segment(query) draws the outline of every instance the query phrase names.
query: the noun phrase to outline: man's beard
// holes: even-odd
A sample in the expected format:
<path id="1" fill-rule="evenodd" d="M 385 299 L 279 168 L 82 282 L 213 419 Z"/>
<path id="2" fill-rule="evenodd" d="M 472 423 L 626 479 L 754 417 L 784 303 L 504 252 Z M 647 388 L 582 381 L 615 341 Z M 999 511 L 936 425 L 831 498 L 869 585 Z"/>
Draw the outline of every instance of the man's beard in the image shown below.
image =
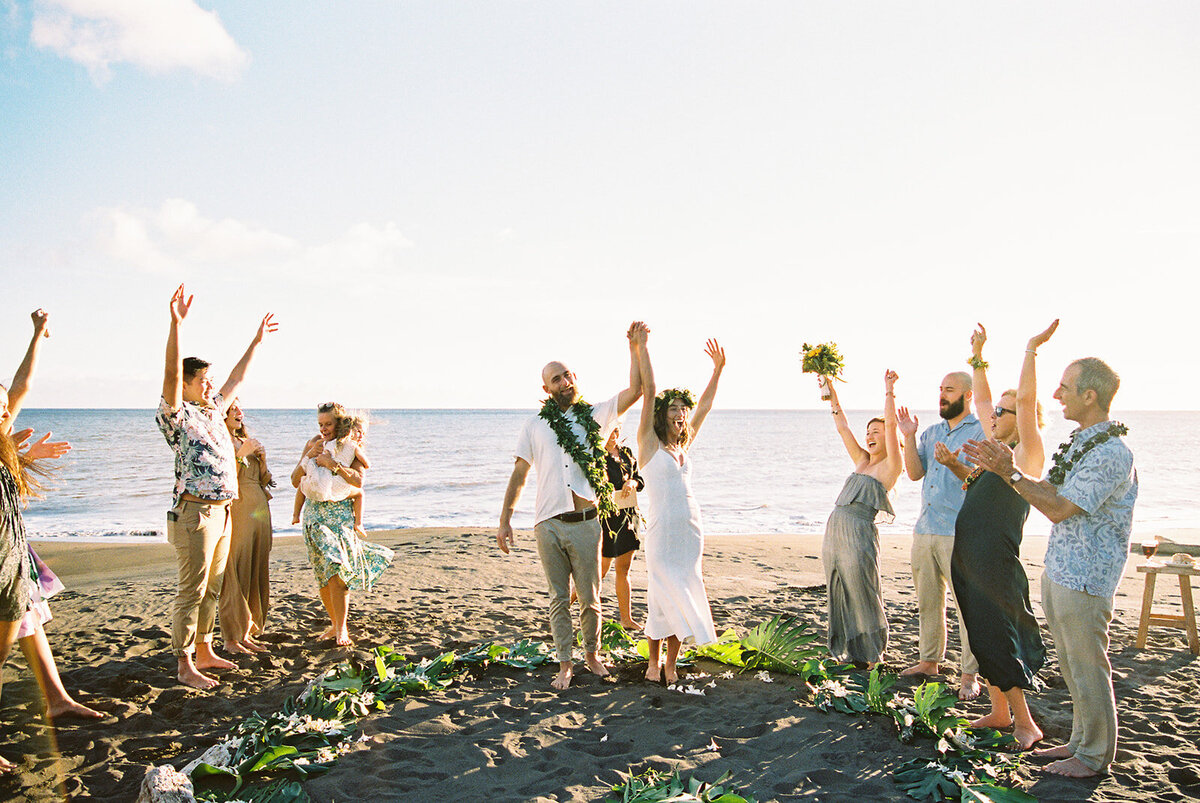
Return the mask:
<path id="1" fill-rule="evenodd" d="M 552 394 L 555 401 L 561 407 L 569 407 L 575 402 L 578 397 L 578 392 L 576 388 L 571 389 Z"/>
<path id="2" fill-rule="evenodd" d="M 963 413 L 965 408 L 965 396 L 960 396 L 957 400 L 949 402 L 943 407 L 940 408 L 940 415 L 943 419 L 948 420 L 954 419 Z"/>

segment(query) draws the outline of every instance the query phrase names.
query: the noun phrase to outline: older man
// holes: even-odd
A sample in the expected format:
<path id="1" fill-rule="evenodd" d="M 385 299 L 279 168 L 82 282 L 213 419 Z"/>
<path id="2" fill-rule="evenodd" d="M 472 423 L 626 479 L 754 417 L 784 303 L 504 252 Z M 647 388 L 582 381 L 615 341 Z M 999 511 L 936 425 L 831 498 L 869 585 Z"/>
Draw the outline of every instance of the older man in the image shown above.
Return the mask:
<path id="1" fill-rule="evenodd" d="M 936 444 L 942 443 L 952 452 L 957 452 L 968 440 L 983 438 L 981 423 L 969 410 L 972 394 L 972 378 L 964 372 L 954 372 L 945 376 L 939 389 L 939 413 L 942 420 L 923 431 L 918 444 L 917 438 L 918 420 L 902 407 L 898 414 L 899 429 L 905 438 L 904 460 L 906 472 L 911 480 L 922 482 L 921 511 L 915 526 L 911 555 L 913 579 L 918 600 L 919 630 L 919 662 L 900 673 L 904 675 L 930 675 L 938 673 L 946 652 L 947 634 L 945 616 L 946 594 L 950 581 L 956 519 L 965 496 L 961 480 L 935 457 Z M 961 648 L 959 699 L 974 699 L 982 692 L 977 678 L 978 664 L 970 651 L 965 627 L 959 613 L 959 632 Z"/>
<path id="2" fill-rule="evenodd" d="M 1138 488 L 1132 453 L 1120 438 L 1128 428 L 1109 419 L 1110 404 L 1119 386 L 1119 376 L 1099 358 L 1084 358 L 1069 364 L 1053 397 L 1062 404 L 1064 417 L 1079 425 L 1056 455 L 1045 480 L 1037 481 L 1014 468 L 1011 449 L 993 440 L 967 443 L 964 452 L 968 458 L 1007 479 L 1018 493 L 1053 522 L 1042 581 L 1042 605 L 1056 647 L 1061 672 L 1072 698 L 1073 718 L 1068 744 L 1035 751 L 1034 755 L 1055 760 L 1047 771 L 1069 777 L 1090 777 L 1105 772 L 1116 755 L 1117 719 L 1111 668 L 1107 654 L 1114 596 L 1128 557 L 1133 514 Z"/>
<path id="3" fill-rule="evenodd" d="M 601 528 L 598 513 L 610 513 L 612 488 L 607 478 L 604 443 L 620 416 L 641 396 L 641 381 L 630 341 L 630 387 L 593 408 L 581 399 L 574 374 L 561 362 L 550 362 L 542 371 L 543 390 L 549 395 L 538 416 L 531 418 L 522 429 L 518 440 L 514 468 L 506 491 L 497 534 L 498 547 L 507 555 L 516 538 L 510 521 L 531 465 L 536 469 L 537 487 L 534 533 L 551 596 L 549 615 L 559 669 L 552 686 L 560 691 L 569 687 L 573 674 L 572 649 L 574 633 L 569 605 L 570 582 L 573 577 L 580 603 L 586 665 L 600 677 L 609 674 L 599 658 L 600 608 L 599 604 Z M 634 322 L 628 332 L 644 325 Z"/>
<path id="4" fill-rule="evenodd" d="M 238 490 L 236 457 L 224 419 L 263 336 L 277 328 L 270 314 L 264 317 L 251 343 L 217 394 L 213 395 L 213 384 L 208 375 L 209 362 L 193 357 L 180 359 L 179 331 L 193 301 L 180 284 L 170 302 L 171 323 L 166 348 L 163 390 L 155 422 L 174 452 L 175 483 L 172 506 L 168 514 L 168 540 L 177 550 L 178 580 L 172 615 L 172 649 L 177 658 L 177 678 L 182 684 L 205 690 L 218 684 L 202 670 L 234 668 L 234 664 L 214 654 L 211 637 L 229 548 L 229 507 Z"/>

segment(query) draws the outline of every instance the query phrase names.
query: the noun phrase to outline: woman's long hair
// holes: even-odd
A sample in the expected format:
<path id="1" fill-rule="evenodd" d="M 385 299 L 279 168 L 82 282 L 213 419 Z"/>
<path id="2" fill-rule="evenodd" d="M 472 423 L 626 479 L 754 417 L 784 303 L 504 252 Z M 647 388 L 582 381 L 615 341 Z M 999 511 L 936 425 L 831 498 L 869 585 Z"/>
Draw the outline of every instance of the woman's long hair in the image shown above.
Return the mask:
<path id="1" fill-rule="evenodd" d="M 51 472 L 36 461 L 28 459 L 19 453 L 17 446 L 11 435 L 11 420 L 8 431 L 0 432 L 0 462 L 11 474 L 15 482 L 22 501 L 32 498 L 41 498 L 43 489 L 41 479 L 49 476 Z"/>
<path id="2" fill-rule="evenodd" d="M 667 416 L 671 402 L 678 398 L 690 410 L 695 408 L 695 402 L 690 392 L 685 389 L 672 388 L 664 391 L 657 396 L 654 401 L 654 431 L 662 444 L 669 445 L 670 441 L 668 437 L 669 428 Z M 693 433 L 689 419 L 685 421 L 685 425 L 678 444 L 682 448 L 686 448 L 691 439 Z"/>

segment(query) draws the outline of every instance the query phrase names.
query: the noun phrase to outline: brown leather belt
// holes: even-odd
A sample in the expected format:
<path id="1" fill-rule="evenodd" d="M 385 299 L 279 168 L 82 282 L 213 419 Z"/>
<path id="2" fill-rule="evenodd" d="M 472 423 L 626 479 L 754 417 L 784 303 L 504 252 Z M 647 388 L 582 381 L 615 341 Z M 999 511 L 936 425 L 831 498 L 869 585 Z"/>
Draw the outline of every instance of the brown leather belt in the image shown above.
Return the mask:
<path id="1" fill-rule="evenodd" d="M 559 520 L 565 523 L 579 523 L 597 518 L 598 513 L 597 508 L 593 507 L 584 510 L 559 514 L 551 518 Z"/>

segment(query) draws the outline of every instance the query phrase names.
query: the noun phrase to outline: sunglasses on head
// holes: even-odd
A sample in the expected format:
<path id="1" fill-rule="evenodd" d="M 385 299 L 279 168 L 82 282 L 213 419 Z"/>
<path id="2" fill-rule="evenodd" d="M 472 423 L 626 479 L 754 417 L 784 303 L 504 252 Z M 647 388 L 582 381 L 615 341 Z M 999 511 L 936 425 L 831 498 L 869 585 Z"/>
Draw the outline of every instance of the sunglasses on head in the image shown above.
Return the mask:
<path id="1" fill-rule="evenodd" d="M 994 416 L 999 417 L 1006 413 L 1015 415 L 1015 410 L 1009 409 L 999 405 L 994 408 Z"/>

